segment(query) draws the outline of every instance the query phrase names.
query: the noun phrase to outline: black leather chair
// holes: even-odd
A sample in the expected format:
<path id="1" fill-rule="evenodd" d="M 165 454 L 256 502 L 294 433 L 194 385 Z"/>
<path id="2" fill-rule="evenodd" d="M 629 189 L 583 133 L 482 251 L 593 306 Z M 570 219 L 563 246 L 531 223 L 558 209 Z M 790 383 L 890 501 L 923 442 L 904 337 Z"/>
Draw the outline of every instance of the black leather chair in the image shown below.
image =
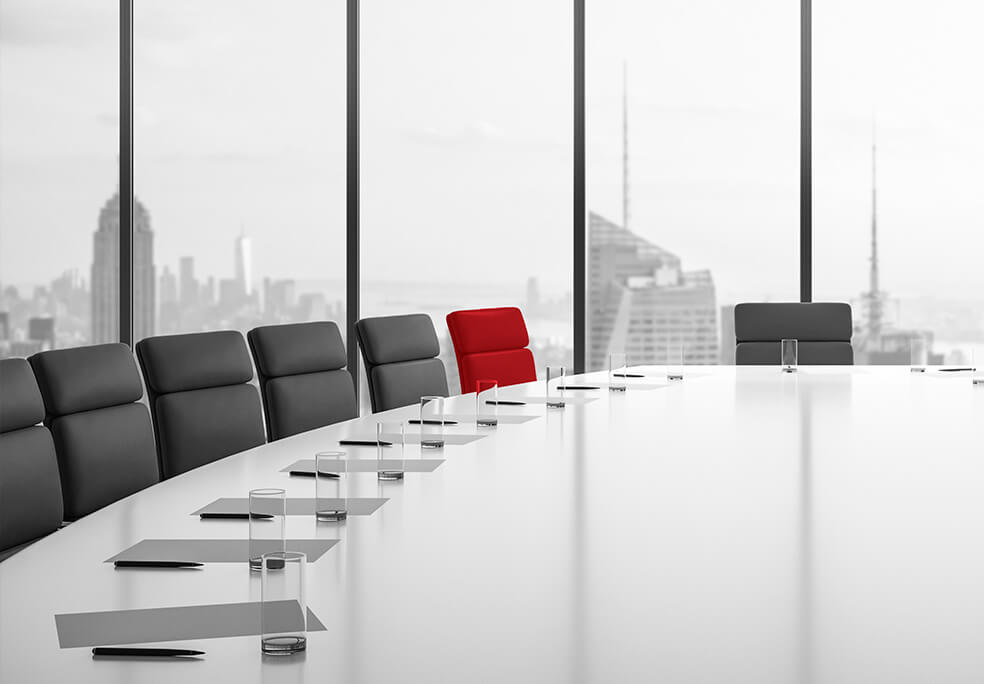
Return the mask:
<path id="1" fill-rule="evenodd" d="M 151 422 L 146 406 L 139 402 L 143 395 L 140 377 L 129 348 L 125 344 L 113 343 L 41 352 L 29 358 L 45 404 L 45 421 L 53 435 L 61 479 L 66 520 L 74 520 L 158 482 L 160 478 Z"/>
<path id="2" fill-rule="evenodd" d="M 780 365 L 780 340 L 785 339 L 798 339 L 798 363 L 802 365 L 853 365 L 854 357 L 851 342 L 853 328 L 851 306 L 845 303 L 742 303 L 735 306 L 736 365 Z"/>
<path id="3" fill-rule="evenodd" d="M 358 417 L 358 406 L 352 377 L 346 369 L 346 351 L 337 325 L 331 321 L 258 327 L 248 332 L 247 337 L 259 378 L 267 430 L 271 441 L 327 425 Z"/>
<path id="4" fill-rule="evenodd" d="M 439 342 L 431 319 L 425 314 L 405 315 L 362 319 L 356 323 L 356 331 L 366 370 L 372 410 L 378 412 L 418 402 L 421 396 L 437 395 L 448 396 L 448 384 L 444 365 L 437 357 L 440 352 Z"/>
<path id="5" fill-rule="evenodd" d="M 58 529 L 63 519 L 62 493 L 54 445 L 49 429 L 39 424 L 44 418 L 44 404 L 29 363 L 21 358 L 0 359 L 0 560 L 5 559 L 32 542 Z"/>
<path id="6" fill-rule="evenodd" d="M 252 378 L 252 364 L 242 335 L 234 330 L 146 338 L 137 343 L 136 352 L 146 383 L 154 424 L 162 477 L 169 478 L 225 457 L 263 444 L 265 440 L 259 397 L 256 388 L 249 383 Z"/>

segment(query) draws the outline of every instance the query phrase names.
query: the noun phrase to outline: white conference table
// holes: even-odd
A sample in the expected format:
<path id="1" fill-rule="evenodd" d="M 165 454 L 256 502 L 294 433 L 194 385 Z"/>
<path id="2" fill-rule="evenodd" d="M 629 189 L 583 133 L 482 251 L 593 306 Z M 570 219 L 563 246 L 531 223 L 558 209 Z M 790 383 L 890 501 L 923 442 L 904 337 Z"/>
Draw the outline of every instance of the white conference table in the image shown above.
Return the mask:
<path id="1" fill-rule="evenodd" d="M 206 658 L 194 661 L 94 660 L 88 648 L 59 648 L 54 614 L 259 600 L 260 579 L 242 563 L 210 564 L 198 571 L 118 570 L 103 561 L 144 538 L 246 538 L 247 521 L 200 521 L 192 512 L 219 497 L 244 497 L 251 487 L 284 486 L 289 497 L 313 497 L 314 481 L 279 472 L 294 461 L 333 447 L 342 436 L 372 434 L 377 417 L 370 416 L 256 448 L 162 483 L 82 519 L 0 564 L 0 682 L 7 683 L 278 682 L 581 682 L 915 684 L 984 681 L 984 391 L 965 374 L 913 374 L 905 367 L 804 367 L 788 376 L 773 368 L 692 368 L 684 381 L 649 390 L 571 392 L 598 400 L 551 411 L 541 404 L 499 410 L 541 416 L 530 423 L 500 426 L 476 443 L 444 448 L 445 463 L 431 473 L 410 473 L 402 483 L 378 483 L 373 473 L 352 475 L 352 495 L 389 498 L 373 515 L 350 517 L 345 525 L 319 524 L 307 516 L 288 517 L 288 537 L 342 539 L 309 569 L 306 598 L 328 631 L 310 632 L 307 653 L 292 657 L 261 657 L 258 635 L 156 644 L 206 650 Z M 540 384 L 501 389 L 500 398 L 542 394 Z M 452 399 L 449 413 L 474 412 L 474 396 Z M 352 447 L 352 457 L 375 458 L 375 448 Z M 578 378 L 604 383 L 604 373 Z M 638 382 L 667 384 L 657 375 Z M 388 415 L 412 417 L 410 407 Z"/>

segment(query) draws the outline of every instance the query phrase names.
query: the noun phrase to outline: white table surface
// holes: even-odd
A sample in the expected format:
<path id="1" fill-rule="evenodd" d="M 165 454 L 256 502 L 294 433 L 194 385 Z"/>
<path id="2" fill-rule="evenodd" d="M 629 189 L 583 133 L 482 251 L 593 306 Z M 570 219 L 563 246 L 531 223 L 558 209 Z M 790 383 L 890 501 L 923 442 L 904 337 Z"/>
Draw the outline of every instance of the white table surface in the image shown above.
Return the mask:
<path id="1" fill-rule="evenodd" d="M 259 600 L 259 577 L 237 564 L 210 564 L 202 571 L 117 571 L 102 561 L 145 538 L 246 538 L 246 521 L 201 521 L 189 513 L 219 497 L 243 497 L 251 487 L 285 487 L 289 496 L 313 496 L 314 480 L 290 477 L 279 469 L 332 446 L 344 435 L 372 434 L 376 418 L 367 417 L 260 447 L 174 478 L 90 515 L 0 564 L 0 683 L 267 682 L 575 682 L 915 684 L 981 683 L 984 674 L 984 387 L 974 387 L 968 375 L 912 374 L 905 368 L 803 368 L 792 376 L 771 368 L 687 368 L 688 378 L 659 390 L 591 393 L 600 400 L 559 410 L 536 406 L 500 407 L 500 411 L 543 415 L 530 423 L 500 426 L 485 440 L 444 449 L 446 461 L 433 473 L 410 473 L 402 483 L 377 483 L 374 473 L 353 474 L 353 495 L 389 497 L 382 509 L 339 526 L 291 515 L 286 522 L 289 538 L 340 538 L 342 542 L 308 568 L 308 603 L 329 631 L 310 633 L 307 653 L 291 658 L 261 657 L 258 636 L 163 644 L 206 649 L 205 659 L 191 662 L 93 661 L 89 648 L 59 649 L 54 614 Z M 543 394 L 538 384 L 500 390 L 500 398 Z M 473 396 L 452 400 L 448 412 L 474 411 Z M 374 459 L 375 449 L 350 447 L 350 453 Z M 411 418 L 411 408 L 389 413 Z"/>

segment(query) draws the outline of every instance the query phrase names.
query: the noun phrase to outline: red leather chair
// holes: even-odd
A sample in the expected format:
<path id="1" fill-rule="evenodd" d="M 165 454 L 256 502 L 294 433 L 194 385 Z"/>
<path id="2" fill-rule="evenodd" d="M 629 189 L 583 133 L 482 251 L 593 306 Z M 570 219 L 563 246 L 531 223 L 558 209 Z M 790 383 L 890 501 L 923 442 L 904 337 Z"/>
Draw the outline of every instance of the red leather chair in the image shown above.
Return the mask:
<path id="1" fill-rule="evenodd" d="M 457 360 L 462 394 L 474 392 L 477 380 L 495 380 L 500 387 L 534 381 L 536 377 L 533 355 L 528 348 L 529 336 L 521 311 L 515 307 L 467 310 L 452 312 L 446 318 Z"/>

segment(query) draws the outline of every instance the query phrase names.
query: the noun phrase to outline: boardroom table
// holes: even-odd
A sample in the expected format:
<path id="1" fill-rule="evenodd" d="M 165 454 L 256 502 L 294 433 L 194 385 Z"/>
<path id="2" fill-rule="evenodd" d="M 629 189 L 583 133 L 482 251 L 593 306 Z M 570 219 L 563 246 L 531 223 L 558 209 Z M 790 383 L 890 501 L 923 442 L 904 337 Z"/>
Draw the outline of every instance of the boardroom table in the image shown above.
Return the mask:
<path id="1" fill-rule="evenodd" d="M 258 601 L 261 579 L 244 562 L 207 564 L 200 571 L 118 570 L 105 560 L 144 539 L 246 539 L 247 520 L 201 520 L 193 512 L 220 497 L 245 497 L 253 487 L 285 487 L 288 497 L 314 497 L 314 479 L 290 476 L 281 469 L 350 437 L 373 435 L 376 421 L 413 418 L 415 407 L 367 416 L 264 445 L 169 479 L 74 522 L 0 564 L 0 683 L 291 682 L 577 682 L 914 684 L 984 682 L 984 390 L 963 373 L 911 373 L 908 367 L 803 367 L 790 375 L 770 367 L 687 367 L 683 381 L 669 382 L 659 368 L 644 368 L 624 393 L 608 391 L 606 372 L 573 378 L 602 389 L 571 391 L 565 409 L 549 409 L 542 403 L 499 407 L 500 415 L 529 415 L 535 418 L 483 430 L 464 422 L 448 428 L 448 434 L 484 434 L 483 439 L 426 453 L 408 446 L 408 458 L 444 458 L 432 472 L 408 473 L 402 482 L 379 482 L 373 472 L 350 474 L 350 496 L 387 499 L 375 512 L 335 524 L 317 523 L 312 516 L 288 516 L 288 538 L 341 540 L 307 568 L 307 604 L 326 629 L 309 632 L 306 652 L 290 657 L 262 656 L 259 636 L 180 640 L 152 645 L 203 649 L 207 656 L 196 660 L 106 660 L 93 658 L 89 647 L 61 647 L 55 615 Z M 500 389 L 500 400 L 543 395 L 541 382 Z M 474 394 L 448 399 L 448 414 L 475 413 Z M 350 459 L 375 459 L 375 447 L 346 447 Z"/>

